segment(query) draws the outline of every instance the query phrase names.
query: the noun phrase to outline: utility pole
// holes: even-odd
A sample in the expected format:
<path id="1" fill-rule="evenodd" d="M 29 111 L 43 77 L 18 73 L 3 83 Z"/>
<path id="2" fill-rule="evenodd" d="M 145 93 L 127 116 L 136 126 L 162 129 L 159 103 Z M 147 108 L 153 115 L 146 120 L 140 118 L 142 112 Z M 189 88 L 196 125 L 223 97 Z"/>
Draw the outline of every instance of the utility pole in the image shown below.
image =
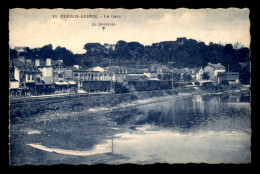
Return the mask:
<path id="1" fill-rule="evenodd" d="M 113 152 L 113 140 L 114 136 L 112 134 L 112 154 Z"/>
<path id="2" fill-rule="evenodd" d="M 172 79 L 171 77 L 172 83 L 172 91 L 173 89 L 173 68 L 172 66 L 172 72 L 171 70 L 172 74 L 171 72 L 172 75 Z"/>
<path id="3" fill-rule="evenodd" d="M 229 83 L 229 63 L 228 65 L 228 85 Z"/>
<path id="4" fill-rule="evenodd" d="M 110 92 L 113 92 L 113 87 L 112 76 L 112 72 L 111 61 L 111 57 L 110 59 L 110 88 L 111 88 Z"/>

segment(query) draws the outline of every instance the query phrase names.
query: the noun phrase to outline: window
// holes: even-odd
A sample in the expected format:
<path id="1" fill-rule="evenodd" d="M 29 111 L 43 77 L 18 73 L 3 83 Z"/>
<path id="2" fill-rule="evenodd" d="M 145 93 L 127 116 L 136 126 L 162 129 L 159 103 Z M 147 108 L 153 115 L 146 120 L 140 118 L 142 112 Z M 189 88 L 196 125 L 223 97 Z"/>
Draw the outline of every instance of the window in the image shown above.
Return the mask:
<path id="1" fill-rule="evenodd" d="M 26 75 L 28 76 L 28 80 L 31 80 L 30 75 Z"/>

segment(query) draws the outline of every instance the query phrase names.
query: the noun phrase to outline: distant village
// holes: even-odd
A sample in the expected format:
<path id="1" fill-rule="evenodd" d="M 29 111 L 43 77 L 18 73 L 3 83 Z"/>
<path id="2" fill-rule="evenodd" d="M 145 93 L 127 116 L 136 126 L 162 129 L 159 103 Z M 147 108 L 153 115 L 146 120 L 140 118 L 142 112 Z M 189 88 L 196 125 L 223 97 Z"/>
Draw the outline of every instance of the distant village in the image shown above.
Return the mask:
<path id="1" fill-rule="evenodd" d="M 239 84 L 239 72 L 230 72 L 229 67 L 225 67 L 219 63 L 213 64 L 209 62 L 206 66 L 197 68 L 184 68 L 178 69 L 174 67 L 174 65 L 169 66 L 164 64 L 156 63 L 147 65 L 147 68 L 137 68 L 122 66 L 115 66 L 112 61 L 109 67 L 105 67 L 95 66 L 90 68 L 86 68 L 78 65 L 68 66 L 64 64 L 62 59 L 54 60 L 51 58 L 46 58 L 46 60 L 34 59 L 26 59 L 25 57 L 18 54 L 18 58 L 10 61 L 9 87 L 10 91 L 10 97 L 34 96 L 52 94 L 77 93 L 89 93 L 114 92 L 116 84 L 120 84 L 120 86 L 130 89 L 130 91 L 140 91 L 155 90 L 172 89 L 181 86 L 186 86 L 191 85 L 196 86 L 215 85 L 235 85 Z M 17 50 L 20 52 L 23 50 Z"/>

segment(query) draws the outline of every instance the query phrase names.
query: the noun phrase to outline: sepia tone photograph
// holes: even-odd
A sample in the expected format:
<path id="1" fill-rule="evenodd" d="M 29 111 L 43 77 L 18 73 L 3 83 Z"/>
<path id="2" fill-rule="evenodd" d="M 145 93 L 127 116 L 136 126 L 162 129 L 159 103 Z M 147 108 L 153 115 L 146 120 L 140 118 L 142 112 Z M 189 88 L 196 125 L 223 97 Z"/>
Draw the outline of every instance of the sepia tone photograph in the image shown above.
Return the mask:
<path id="1" fill-rule="evenodd" d="M 54 165 L 58 164 L 79 165 L 84 164 L 88 165 L 101 164 L 115 165 L 124 164 L 135 164 L 139 165 L 160 163 L 175 164 L 199 163 L 214 164 L 251 164 L 251 80 L 250 45 L 251 41 L 250 28 L 250 10 L 246 8 L 212 8 L 190 9 L 186 8 L 168 9 L 103 9 L 99 8 L 93 9 L 32 9 L 14 8 L 9 10 L 9 162 L 10 166 L 35 165 Z"/>

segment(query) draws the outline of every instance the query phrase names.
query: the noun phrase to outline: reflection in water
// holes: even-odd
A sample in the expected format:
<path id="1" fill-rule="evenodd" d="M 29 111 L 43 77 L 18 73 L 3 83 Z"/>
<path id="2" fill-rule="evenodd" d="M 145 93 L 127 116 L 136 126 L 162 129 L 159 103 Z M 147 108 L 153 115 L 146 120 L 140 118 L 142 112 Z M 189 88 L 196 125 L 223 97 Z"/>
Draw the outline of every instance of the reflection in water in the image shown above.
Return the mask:
<path id="1" fill-rule="evenodd" d="M 39 164 L 52 159 L 54 163 L 60 160 L 60 156 L 55 157 L 52 153 L 66 155 L 67 163 L 74 162 L 76 157 L 79 163 L 95 163 L 100 161 L 100 159 L 105 158 L 104 154 L 115 154 L 124 156 L 125 158 L 120 159 L 109 156 L 107 161 L 101 161 L 104 163 L 154 163 L 158 162 L 181 163 L 191 162 L 198 163 L 249 163 L 251 155 L 250 150 L 251 125 L 250 120 L 251 111 L 249 102 L 250 97 L 235 94 L 229 95 L 224 94 L 222 95 L 199 95 L 180 98 L 175 98 L 170 100 L 130 107 L 115 109 L 111 112 L 83 114 L 77 116 L 64 118 L 59 120 L 46 121 L 44 124 L 38 123 L 24 125 L 29 131 L 26 135 L 12 134 L 11 141 L 11 145 L 15 147 L 11 150 L 26 156 L 27 161 L 37 163 L 38 152 L 40 155 Z M 12 138 L 12 137 L 21 137 L 19 142 Z M 95 155 L 102 155 L 99 160 Z M 27 146 L 22 148 L 22 142 Z M 24 163 L 23 159 L 17 162 Z M 41 150 L 35 152 L 33 149 Z M 19 131 L 12 130 L 14 133 Z M 16 159 L 11 155 L 12 159 Z"/>
<path id="2" fill-rule="evenodd" d="M 158 162 L 180 163 L 193 162 L 198 163 L 202 162 L 213 163 L 246 163 L 250 162 L 250 137 L 251 133 L 250 116 L 250 103 L 240 103 L 241 96 L 235 95 L 231 96 L 223 95 L 206 95 L 204 96 L 196 96 L 141 106 L 131 109 L 118 112 L 121 115 L 126 115 L 121 119 L 114 119 L 120 125 L 137 125 L 137 131 L 117 134 L 118 138 L 114 140 L 114 152 L 126 155 L 131 158 L 130 162 L 151 163 Z"/>
<path id="3" fill-rule="evenodd" d="M 184 131 L 189 131 L 189 129 L 193 127 L 198 128 L 202 128 L 207 124 L 211 124 L 217 121 L 227 121 L 229 124 L 229 119 L 234 116 L 237 116 L 236 120 L 240 119 L 242 123 L 244 118 L 244 117 L 249 118 L 250 114 L 250 103 L 241 103 L 245 107 L 232 107 L 234 97 L 230 98 L 229 96 L 223 95 L 210 95 L 200 96 L 198 95 L 193 97 L 181 98 L 163 102 L 144 105 L 130 109 L 121 110 L 114 113 L 114 121 L 119 125 L 137 125 L 150 124 L 157 125 L 163 127 L 180 128 Z M 250 125 L 243 127 L 234 124 L 229 128 L 239 129 L 243 128 L 250 129 Z M 219 131 L 224 128 L 225 124 L 219 125 Z M 250 119 L 248 119 L 246 123 L 250 123 Z M 240 103 L 234 103 L 237 105 Z M 239 96 L 236 97 L 239 99 Z"/>

